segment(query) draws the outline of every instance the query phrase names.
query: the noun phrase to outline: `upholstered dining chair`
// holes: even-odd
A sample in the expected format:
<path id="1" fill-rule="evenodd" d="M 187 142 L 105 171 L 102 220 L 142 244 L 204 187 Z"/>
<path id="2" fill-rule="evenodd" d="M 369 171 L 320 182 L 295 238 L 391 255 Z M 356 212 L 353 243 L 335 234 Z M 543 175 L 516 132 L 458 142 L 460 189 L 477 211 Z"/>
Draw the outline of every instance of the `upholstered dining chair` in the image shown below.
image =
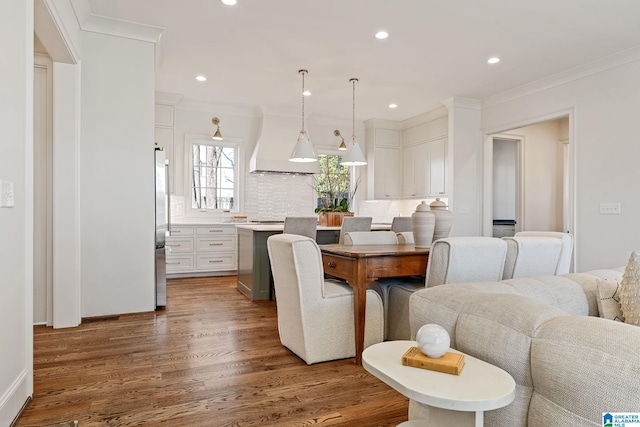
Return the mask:
<path id="1" fill-rule="evenodd" d="M 414 236 L 412 231 L 406 231 L 404 232 L 400 232 L 396 233 L 398 242 L 398 244 L 415 244 L 415 241 Z"/>
<path id="2" fill-rule="evenodd" d="M 412 218 L 408 216 L 404 217 L 393 217 L 390 230 L 397 233 L 402 232 L 412 232 Z"/>
<path id="3" fill-rule="evenodd" d="M 285 217 L 283 232 L 285 234 L 293 234 L 305 236 L 316 240 L 317 226 L 318 220 L 316 216 L 311 217 Z"/>
<path id="4" fill-rule="evenodd" d="M 390 244 L 394 245 L 398 244 L 398 239 L 396 233 L 392 231 L 368 231 L 360 232 L 357 231 L 344 233 L 344 245 L 379 245 Z M 382 300 L 384 311 L 385 326 L 384 337 L 387 338 L 386 324 L 386 320 L 388 313 L 388 289 L 391 284 L 401 283 L 402 280 L 406 280 L 406 278 L 397 279 L 393 278 L 382 278 L 368 284 L 368 288 L 373 290 L 379 294 Z"/>
<path id="5" fill-rule="evenodd" d="M 507 253 L 507 243 L 502 239 L 490 237 L 473 236 L 469 237 L 450 237 L 437 240 L 431 245 L 425 280 L 414 280 L 390 285 L 388 293 L 387 340 L 410 339 L 409 308 L 409 298 L 416 290 L 450 283 L 496 281 L 502 280 Z"/>
<path id="6" fill-rule="evenodd" d="M 520 235 L 516 237 L 505 237 L 501 238 L 507 243 L 507 255 L 502 279 L 508 279 L 522 277 L 547 276 L 556 275 L 562 249 L 562 240 L 555 237 L 532 237 Z"/>
<path id="7" fill-rule="evenodd" d="M 344 217 L 341 227 L 339 239 L 339 244 L 344 244 L 344 234 L 348 232 L 357 231 L 370 231 L 371 229 L 372 217 Z"/>
<path id="8" fill-rule="evenodd" d="M 555 273 L 555 275 L 567 274 L 570 273 L 574 243 L 574 239 L 572 234 L 568 233 L 549 231 L 523 231 L 515 233 L 514 237 L 552 237 L 560 239 L 562 242 L 562 247 Z"/>
<path id="9" fill-rule="evenodd" d="M 344 245 L 369 245 L 392 244 L 394 245 L 398 243 L 396 233 L 389 231 L 351 231 L 344 234 Z"/>
<path id="10" fill-rule="evenodd" d="M 324 280 L 321 252 L 315 240 L 302 236 L 290 234 L 279 234 L 268 237 L 267 246 L 275 284 L 278 330 L 281 343 L 308 364 L 354 357 L 355 353 L 354 303 L 352 288 L 348 285 L 337 281 Z M 366 299 L 365 348 L 383 340 L 384 326 L 382 301 L 378 294 L 371 290 L 367 290 Z"/>

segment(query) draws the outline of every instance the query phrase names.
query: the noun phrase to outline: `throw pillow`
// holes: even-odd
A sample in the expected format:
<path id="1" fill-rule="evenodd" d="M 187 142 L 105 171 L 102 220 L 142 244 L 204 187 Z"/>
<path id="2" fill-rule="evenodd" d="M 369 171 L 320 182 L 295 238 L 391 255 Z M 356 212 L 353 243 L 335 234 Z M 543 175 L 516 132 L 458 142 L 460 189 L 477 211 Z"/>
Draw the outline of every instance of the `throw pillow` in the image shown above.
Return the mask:
<path id="1" fill-rule="evenodd" d="M 640 254 L 633 250 L 624 272 L 619 293 L 622 312 L 626 323 L 640 326 Z"/>
<path id="2" fill-rule="evenodd" d="M 612 320 L 623 322 L 624 319 L 621 308 L 619 295 L 620 285 L 617 281 L 610 281 L 599 279 L 597 281 L 598 296 L 597 303 L 600 317 Z"/>

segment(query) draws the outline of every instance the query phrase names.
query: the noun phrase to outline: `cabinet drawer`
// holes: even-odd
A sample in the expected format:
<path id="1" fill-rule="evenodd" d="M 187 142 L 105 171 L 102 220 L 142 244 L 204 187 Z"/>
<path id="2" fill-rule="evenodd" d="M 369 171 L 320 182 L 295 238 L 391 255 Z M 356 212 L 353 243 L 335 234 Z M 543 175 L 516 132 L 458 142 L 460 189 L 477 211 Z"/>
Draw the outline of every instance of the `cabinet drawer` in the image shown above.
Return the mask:
<path id="1" fill-rule="evenodd" d="M 196 250 L 198 253 L 202 252 L 225 251 L 235 251 L 235 235 L 220 235 L 222 236 L 210 237 L 197 237 Z"/>
<path id="2" fill-rule="evenodd" d="M 192 253 L 194 248 L 194 243 L 193 238 L 179 238 L 171 237 L 166 239 L 166 245 L 169 249 L 169 254 L 184 253 Z"/>
<path id="3" fill-rule="evenodd" d="M 208 235 L 206 236 L 225 235 L 235 235 L 236 232 L 235 227 L 231 226 L 226 227 L 222 226 L 198 226 L 195 233 L 199 236 L 203 236 Z"/>
<path id="4" fill-rule="evenodd" d="M 170 227 L 171 233 L 171 237 L 192 236 L 194 235 L 194 227 L 190 226 L 181 226 L 171 225 Z"/>
<path id="5" fill-rule="evenodd" d="M 196 264 L 196 270 L 236 270 L 235 253 L 219 253 L 221 254 L 203 255 L 197 255 Z"/>
<path id="6" fill-rule="evenodd" d="M 193 255 L 167 255 L 166 264 L 167 269 L 167 273 L 190 271 L 194 270 L 194 259 Z"/>

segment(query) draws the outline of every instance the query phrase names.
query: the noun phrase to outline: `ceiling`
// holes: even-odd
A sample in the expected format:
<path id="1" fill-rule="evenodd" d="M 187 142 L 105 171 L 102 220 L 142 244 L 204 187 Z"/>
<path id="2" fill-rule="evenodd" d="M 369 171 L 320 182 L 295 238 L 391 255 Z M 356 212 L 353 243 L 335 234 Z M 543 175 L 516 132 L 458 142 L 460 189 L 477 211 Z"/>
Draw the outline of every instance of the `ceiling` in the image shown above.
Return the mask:
<path id="1" fill-rule="evenodd" d="M 88 0 L 93 14 L 165 28 L 156 70 L 156 91 L 183 94 L 184 99 L 216 105 L 253 108 L 259 105 L 300 110 L 301 79 L 297 70 L 307 68 L 306 87 L 313 94 L 305 99 L 305 112 L 339 118 L 352 118 L 352 89 L 349 78 L 359 78 L 356 89 L 356 118 L 363 121 L 370 118 L 405 120 L 438 107 L 443 100 L 455 96 L 482 99 L 590 62 L 640 46 L 640 0 L 307 0 L 239 0 L 236 6 L 225 6 L 218 0 Z M 377 40 L 373 35 L 382 28 L 390 33 L 387 40 Z M 489 65 L 486 61 L 491 56 L 501 57 L 501 63 Z M 194 79 L 199 73 L 209 79 L 201 84 Z M 389 103 L 397 103 L 397 109 L 388 109 Z"/>

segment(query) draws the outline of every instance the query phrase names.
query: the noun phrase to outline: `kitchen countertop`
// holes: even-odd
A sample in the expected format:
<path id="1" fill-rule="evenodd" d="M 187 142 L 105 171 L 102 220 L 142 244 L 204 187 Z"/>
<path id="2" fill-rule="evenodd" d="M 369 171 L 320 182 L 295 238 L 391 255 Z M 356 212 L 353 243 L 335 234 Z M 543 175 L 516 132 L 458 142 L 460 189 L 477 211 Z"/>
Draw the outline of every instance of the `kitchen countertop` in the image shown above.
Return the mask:
<path id="1" fill-rule="evenodd" d="M 263 224 L 241 223 L 235 223 L 237 228 L 255 231 L 282 231 L 285 224 Z M 373 223 L 371 226 L 371 230 L 390 230 L 390 224 Z M 320 230 L 339 230 L 342 228 L 339 226 L 318 226 L 317 229 Z"/>

